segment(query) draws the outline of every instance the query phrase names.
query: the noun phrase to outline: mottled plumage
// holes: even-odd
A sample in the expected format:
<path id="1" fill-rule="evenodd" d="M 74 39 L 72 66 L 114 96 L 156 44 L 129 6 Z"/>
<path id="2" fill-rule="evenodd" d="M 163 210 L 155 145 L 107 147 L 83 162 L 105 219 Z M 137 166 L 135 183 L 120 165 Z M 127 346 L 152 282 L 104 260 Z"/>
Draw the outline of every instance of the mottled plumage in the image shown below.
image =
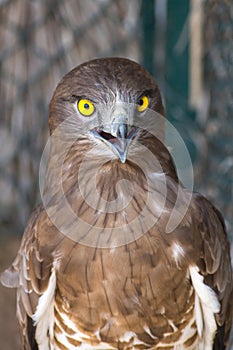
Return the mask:
<path id="1" fill-rule="evenodd" d="M 126 350 L 135 349 L 197 349 L 201 350 L 224 349 L 228 338 L 232 320 L 233 287 L 230 257 L 224 222 L 220 213 L 210 202 L 200 195 L 185 190 L 179 180 L 171 157 L 163 142 L 164 134 L 164 117 L 155 118 L 155 112 L 164 115 L 159 89 L 152 77 L 137 63 L 121 58 L 107 58 L 90 61 L 79 66 L 66 75 L 59 84 L 51 100 L 49 122 L 51 136 L 51 147 L 45 182 L 43 202 L 33 213 L 26 228 L 18 254 L 12 266 L 2 274 L 2 281 L 5 285 L 17 288 L 17 314 L 22 332 L 24 350 L 119 349 Z M 178 224 L 167 227 L 172 212 L 180 217 Z M 90 116 L 83 116 L 78 102 L 83 101 L 84 113 L 94 106 Z M 145 101 L 149 104 L 143 113 L 141 107 Z"/>

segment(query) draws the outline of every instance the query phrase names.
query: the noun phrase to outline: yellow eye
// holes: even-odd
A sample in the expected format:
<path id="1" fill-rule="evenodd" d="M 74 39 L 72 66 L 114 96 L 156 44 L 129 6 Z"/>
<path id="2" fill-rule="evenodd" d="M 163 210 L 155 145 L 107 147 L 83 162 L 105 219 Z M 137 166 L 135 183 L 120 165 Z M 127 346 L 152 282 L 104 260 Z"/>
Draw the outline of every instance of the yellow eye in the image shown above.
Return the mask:
<path id="1" fill-rule="evenodd" d="M 137 105 L 137 110 L 140 112 L 142 112 L 146 110 L 149 104 L 149 100 L 148 97 L 144 95 L 145 96 L 143 96 L 138 100 Z"/>
<path id="2" fill-rule="evenodd" d="M 77 106 L 80 113 L 84 116 L 90 116 L 94 113 L 95 109 L 94 105 L 90 100 L 84 99 L 80 99 Z"/>

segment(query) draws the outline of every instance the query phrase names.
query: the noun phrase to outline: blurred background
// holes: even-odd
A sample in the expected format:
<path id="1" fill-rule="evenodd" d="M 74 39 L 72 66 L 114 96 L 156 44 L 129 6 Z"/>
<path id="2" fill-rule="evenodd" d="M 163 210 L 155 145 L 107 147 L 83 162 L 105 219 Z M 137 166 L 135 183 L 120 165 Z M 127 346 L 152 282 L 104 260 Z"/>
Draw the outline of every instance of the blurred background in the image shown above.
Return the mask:
<path id="1" fill-rule="evenodd" d="M 233 208 L 232 204 L 233 190 L 233 20 L 233 0 L 88 0 L 50 1 L 34 0 L 0 0 L 0 272 L 9 265 L 16 253 L 27 220 L 32 210 L 40 200 L 38 188 L 38 175 L 41 155 L 48 136 L 47 118 L 49 102 L 56 85 L 64 74 L 77 65 L 94 57 L 115 56 L 126 57 L 140 62 L 156 79 L 161 89 L 168 118 L 180 133 L 188 148 L 193 162 L 195 181 L 194 188 L 205 195 L 222 211 L 227 225 L 229 238 L 233 243 Z M 15 315 L 15 292 L 0 286 L 0 337 L 2 350 L 20 349 L 20 342 Z"/>

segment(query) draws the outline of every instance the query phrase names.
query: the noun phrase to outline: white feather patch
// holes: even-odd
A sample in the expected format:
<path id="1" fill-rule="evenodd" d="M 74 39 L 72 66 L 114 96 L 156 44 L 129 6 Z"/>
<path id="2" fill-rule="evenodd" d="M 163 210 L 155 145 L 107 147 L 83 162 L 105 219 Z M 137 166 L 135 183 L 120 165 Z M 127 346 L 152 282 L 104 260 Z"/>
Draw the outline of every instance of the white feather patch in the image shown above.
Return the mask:
<path id="1" fill-rule="evenodd" d="M 216 332 L 217 328 L 216 320 L 214 315 L 220 311 L 220 304 L 215 293 L 209 286 L 204 283 L 204 278 L 199 272 L 199 268 L 196 266 L 191 266 L 189 269 L 192 282 L 193 286 L 195 290 L 195 315 L 198 333 L 200 338 L 203 345 L 200 349 L 207 350 L 212 350 L 214 337 Z"/>
<path id="2" fill-rule="evenodd" d="M 179 265 L 180 259 L 183 258 L 184 258 L 185 254 L 184 250 L 181 245 L 176 242 L 174 242 L 174 244 L 172 246 L 172 254 L 175 261 L 177 265 L 178 267 Z"/>
<path id="3" fill-rule="evenodd" d="M 37 306 L 36 311 L 33 316 L 34 325 L 36 326 L 36 330 L 35 337 L 38 344 L 39 350 L 47 350 L 51 349 L 51 343 L 53 339 L 54 325 L 54 301 L 56 285 L 56 269 L 59 261 L 55 260 L 53 265 L 47 289 L 40 298 Z"/>

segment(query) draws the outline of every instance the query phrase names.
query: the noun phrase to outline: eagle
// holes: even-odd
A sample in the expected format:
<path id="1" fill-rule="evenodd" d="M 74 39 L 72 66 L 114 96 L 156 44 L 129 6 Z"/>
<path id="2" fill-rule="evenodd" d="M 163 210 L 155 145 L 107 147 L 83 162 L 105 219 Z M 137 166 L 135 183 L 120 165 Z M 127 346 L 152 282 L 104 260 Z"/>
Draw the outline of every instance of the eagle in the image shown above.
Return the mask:
<path id="1" fill-rule="evenodd" d="M 220 213 L 205 197 L 184 187 L 178 176 L 178 170 L 166 144 L 166 119 L 159 88 L 153 77 L 140 64 L 125 58 L 97 58 L 79 65 L 64 76 L 54 92 L 50 105 L 49 123 L 50 135 L 47 166 L 43 181 L 42 201 L 32 214 L 26 227 L 17 256 L 11 266 L 1 276 L 1 281 L 5 286 L 17 288 L 17 316 L 21 330 L 24 350 L 33 350 L 118 349 L 195 350 L 225 349 L 228 345 L 233 311 L 233 287 L 230 251 L 224 221 Z"/>

